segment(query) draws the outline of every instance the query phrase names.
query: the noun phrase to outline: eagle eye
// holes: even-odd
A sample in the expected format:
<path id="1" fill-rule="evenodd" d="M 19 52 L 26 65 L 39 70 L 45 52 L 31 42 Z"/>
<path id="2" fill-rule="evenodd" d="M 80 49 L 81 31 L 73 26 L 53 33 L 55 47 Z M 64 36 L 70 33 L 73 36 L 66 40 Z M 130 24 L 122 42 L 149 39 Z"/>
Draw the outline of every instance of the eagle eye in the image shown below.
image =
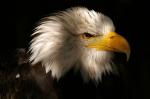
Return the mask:
<path id="1" fill-rule="evenodd" d="M 87 39 L 95 36 L 89 33 L 85 32 L 86 33 L 81 34 L 81 38 L 83 39 Z"/>

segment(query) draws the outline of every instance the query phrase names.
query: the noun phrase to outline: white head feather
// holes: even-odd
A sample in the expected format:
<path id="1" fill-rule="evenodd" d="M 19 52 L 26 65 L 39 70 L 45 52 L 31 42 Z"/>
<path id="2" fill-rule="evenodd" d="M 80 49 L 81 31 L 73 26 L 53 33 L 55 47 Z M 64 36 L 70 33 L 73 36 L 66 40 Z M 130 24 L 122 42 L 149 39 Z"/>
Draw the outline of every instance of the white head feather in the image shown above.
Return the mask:
<path id="1" fill-rule="evenodd" d="M 74 8 L 68 9 L 65 11 L 60 12 L 55 15 L 49 16 L 43 19 L 39 26 L 36 27 L 36 31 L 32 34 L 35 35 L 35 36 L 31 42 L 30 51 L 31 53 L 30 62 L 34 65 L 40 62 L 45 68 L 46 72 L 52 71 L 51 72 L 53 77 L 58 79 L 62 76 L 68 71 L 72 68 L 78 68 L 78 70 L 80 70 L 84 80 L 90 79 L 95 80 L 97 81 L 101 79 L 102 74 L 106 71 L 111 71 L 112 69 L 112 64 L 113 64 L 111 60 L 113 54 L 111 52 L 103 51 L 98 51 L 94 49 L 90 48 L 86 48 L 83 46 L 83 42 L 79 39 L 78 35 L 79 35 L 85 32 L 88 32 L 92 34 L 97 34 L 104 35 L 109 32 L 114 30 L 114 26 L 112 21 L 106 16 L 101 13 L 96 12 L 93 10 L 88 10 L 87 8 L 81 7 L 76 7 Z"/>

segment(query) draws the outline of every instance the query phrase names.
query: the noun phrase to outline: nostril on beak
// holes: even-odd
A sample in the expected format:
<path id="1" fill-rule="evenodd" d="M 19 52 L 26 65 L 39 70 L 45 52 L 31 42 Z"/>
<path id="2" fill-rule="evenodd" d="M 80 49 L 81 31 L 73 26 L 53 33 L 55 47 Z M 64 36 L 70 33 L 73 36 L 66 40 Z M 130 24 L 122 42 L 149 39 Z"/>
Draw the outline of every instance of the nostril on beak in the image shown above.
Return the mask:
<path id="1" fill-rule="evenodd" d="M 111 36 L 110 39 L 112 39 L 116 36 Z"/>

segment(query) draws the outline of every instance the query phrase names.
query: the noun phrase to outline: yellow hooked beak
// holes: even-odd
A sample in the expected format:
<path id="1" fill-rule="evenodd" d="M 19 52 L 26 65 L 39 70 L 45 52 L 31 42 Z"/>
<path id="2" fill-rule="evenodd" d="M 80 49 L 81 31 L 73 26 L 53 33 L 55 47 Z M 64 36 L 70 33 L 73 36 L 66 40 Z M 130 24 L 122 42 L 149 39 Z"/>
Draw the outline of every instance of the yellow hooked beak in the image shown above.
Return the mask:
<path id="1" fill-rule="evenodd" d="M 127 62 L 130 56 L 130 48 L 129 44 L 125 38 L 118 34 L 114 32 L 111 32 L 109 33 L 104 36 L 100 38 L 101 37 L 95 37 L 95 40 L 86 46 L 89 48 L 96 48 L 98 50 L 102 50 L 109 51 L 118 52 L 125 53 L 127 57 Z"/>

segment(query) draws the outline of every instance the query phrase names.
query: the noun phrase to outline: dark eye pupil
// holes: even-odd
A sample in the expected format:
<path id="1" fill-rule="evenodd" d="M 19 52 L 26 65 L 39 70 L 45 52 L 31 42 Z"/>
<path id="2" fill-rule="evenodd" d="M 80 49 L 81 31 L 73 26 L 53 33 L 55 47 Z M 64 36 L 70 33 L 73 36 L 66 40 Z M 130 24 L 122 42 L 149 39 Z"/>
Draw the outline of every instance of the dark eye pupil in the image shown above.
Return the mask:
<path id="1" fill-rule="evenodd" d="M 87 37 L 92 37 L 94 36 L 88 33 L 84 33 L 84 36 Z"/>

